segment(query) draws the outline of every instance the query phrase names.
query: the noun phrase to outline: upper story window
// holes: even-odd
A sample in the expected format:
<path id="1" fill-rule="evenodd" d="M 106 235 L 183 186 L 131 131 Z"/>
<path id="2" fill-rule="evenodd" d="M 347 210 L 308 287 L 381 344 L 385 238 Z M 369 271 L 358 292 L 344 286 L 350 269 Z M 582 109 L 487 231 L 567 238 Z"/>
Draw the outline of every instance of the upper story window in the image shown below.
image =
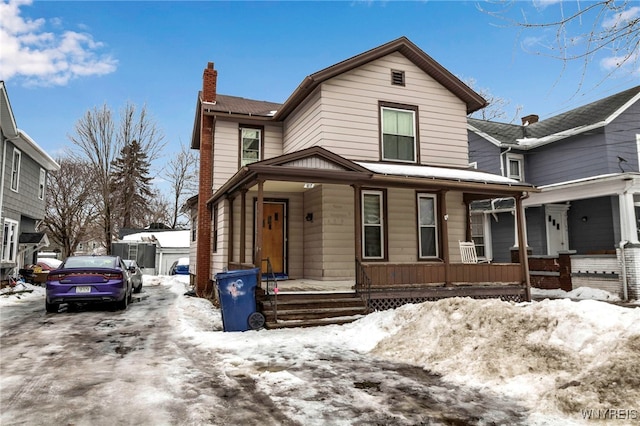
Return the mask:
<path id="1" fill-rule="evenodd" d="M 240 132 L 240 167 L 262 160 L 262 138 L 263 130 L 260 128 L 241 127 Z"/>
<path id="2" fill-rule="evenodd" d="M 417 107 L 390 105 L 381 103 L 380 113 L 381 119 L 382 160 L 412 163 L 416 163 L 418 160 L 416 141 L 417 127 L 416 123 Z"/>
<path id="3" fill-rule="evenodd" d="M 46 177 L 46 172 L 45 170 L 41 168 L 40 171 L 39 181 L 38 198 L 41 200 L 45 199 L 44 198 L 45 191 Z"/>
<path id="4" fill-rule="evenodd" d="M 524 181 L 524 159 L 523 155 L 519 154 L 506 154 L 506 176 L 513 179 L 520 181 Z"/>
<path id="5" fill-rule="evenodd" d="M 13 154 L 12 165 L 11 184 L 10 188 L 14 191 L 18 192 L 20 174 L 21 158 L 21 152 L 14 148 Z"/>

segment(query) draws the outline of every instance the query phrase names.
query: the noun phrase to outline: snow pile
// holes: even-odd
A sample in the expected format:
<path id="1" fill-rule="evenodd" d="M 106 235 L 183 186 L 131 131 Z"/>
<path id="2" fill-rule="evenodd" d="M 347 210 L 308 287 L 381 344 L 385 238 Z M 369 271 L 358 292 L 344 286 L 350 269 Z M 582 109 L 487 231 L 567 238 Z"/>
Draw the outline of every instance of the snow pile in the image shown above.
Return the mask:
<path id="1" fill-rule="evenodd" d="M 532 288 L 532 295 L 535 297 L 566 298 L 582 300 L 596 300 L 613 302 L 617 302 L 621 301 L 620 297 L 604 290 L 587 287 L 579 287 L 569 292 L 559 289 L 551 289 L 553 290 Z"/>
<path id="2" fill-rule="evenodd" d="M 20 281 L 18 281 L 16 285 L 12 287 L 10 286 L 4 287 L 0 289 L 0 298 L 3 302 L 1 303 L 20 303 L 35 299 L 43 299 L 45 294 L 45 288 Z"/>
<path id="3" fill-rule="evenodd" d="M 404 323 L 398 332 L 382 340 L 371 352 L 378 357 L 420 365 L 455 382 L 490 388 L 526 401 L 532 410 L 547 412 L 559 411 L 574 416 L 583 409 L 598 408 L 618 408 L 637 409 L 640 396 L 640 310 L 619 307 L 596 301 L 547 300 L 537 303 L 519 305 L 495 300 L 477 300 L 453 298 L 433 303 L 405 306 L 396 310 L 396 321 Z"/>

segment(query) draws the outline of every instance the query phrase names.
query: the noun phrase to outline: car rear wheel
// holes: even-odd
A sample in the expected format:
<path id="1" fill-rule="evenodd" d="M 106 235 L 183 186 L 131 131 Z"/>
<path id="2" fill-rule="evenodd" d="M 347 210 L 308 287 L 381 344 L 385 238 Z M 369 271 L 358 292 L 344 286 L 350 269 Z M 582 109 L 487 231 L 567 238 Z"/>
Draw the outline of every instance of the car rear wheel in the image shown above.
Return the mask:
<path id="1" fill-rule="evenodd" d="M 131 297 L 131 293 L 127 293 L 124 298 L 120 301 L 116 302 L 116 305 L 117 309 L 124 310 L 126 310 Z"/>
<path id="2" fill-rule="evenodd" d="M 57 313 L 59 309 L 59 303 L 49 303 L 45 301 L 45 304 L 46 312 L 51 313 Z"/>

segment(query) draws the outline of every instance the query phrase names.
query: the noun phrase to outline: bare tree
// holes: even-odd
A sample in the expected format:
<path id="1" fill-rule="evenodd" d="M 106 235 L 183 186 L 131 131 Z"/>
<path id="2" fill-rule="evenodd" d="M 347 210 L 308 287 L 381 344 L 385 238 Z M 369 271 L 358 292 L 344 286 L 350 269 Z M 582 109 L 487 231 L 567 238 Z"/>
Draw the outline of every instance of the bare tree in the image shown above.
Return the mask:
<path id="1" fill-rule="evenodd" d="M 596 54 L 601 53 L 605 55 L 600 64 L 610 71 L 602 80 L 621 69 L 628 68 L 630 72 L 637 73 L 640 60 L 640 4 L 635 0 L 606 0 L 583 2 L 577 0 L 573 2 L 564 1 L 556 2 L 532 2 L 542 8 L 558 7 L 558 19 L 541 18 L 539 22 L 523 9 L 519 10 L 519 18 L 507 17 L 513 6 L 523 4 L 510 0 L 499 0 L 484 3 L 485 7 L 478 6 L 481 10 L 520 28 L 524 31 L 541 30 L 553 30 L 553 40 L 545 40 L 544 36 L 535 38 L 536 42 L 523 47 L 535 54 L 548 56 L 561 60 L 566 68 L 569 62 L 583 61 L 583 77 Z M 498 10 L 489 11 L 488 7 L 500 5 Z M 582 85 L 582 79 L 578 86 L 578 91 Z"/>
<path id="2" fill-rule="evenodd" d="M 134 140 L 138 141 L 150 162 L 157 158 L 163 146 L 162 142 L 163 136 L 144 108 L 137 115 L 135 105 L 127 104 L 121 111 L 119 124 L 117 125 L 109 107 L 105 104 L 101 108 L 96 107 L 89 111 L 75 124 L 75 134 L 69 136 L 70 140 L 81 150 L 77 155 L 78 159 L 87 161 L 95 179 L 103 238 L 103 242 L 109 254 L 113 237 L 117 230 L 116 221 L 114 221 L 115 205 L 115 198 L 111 191 L 112 164 L 117 155 L 126 144 L 130 144 Z"/>
<path id="3" fill-rule="evenodd" d="M 140 218 L 146 225 L 144 226 L 152 226 L 155 224 L 164 224 L 168 226 L 172 218 L 172 215 L 169 201 L 160 194 L 158 190 L 154 190 L 152 196 L 149 198 L 147 207 Z"/>
<path id="4" fill-rule="evenodd" d="M 470 117 L 483 120 L 496 120 L 511 123 L 517 120 L 522 109 L 521 105 L 516 105 L 513 114 L 509 114 L 506 109 L 510 106 L 511 101 L 501 97 L 494 95 L 487 88 L 477 88 L 477 83 L 475 79 L 471 78 L 464 82 L 473 89 L 487 101 L 488 106 L 471 114 Z"/>
<path id="5" fill-rule="evenodd" d="M 69 158 L 62 158 L 57 160 L 61 167 L 60 170 L 50 173 L 47 191 L 45 216 L 43 221 L 43 225 L 52 241 L 60 247 L 64 258 L 74 253 L 78 246 L 88 234 L 99 212 L 96 206 L 96 181 L 88 163 Z"/>
<path id="6" fill-rule="evenodd" d="M 170 184 L 172 197 L 171 214 L 171 227 L 176 228 L 179 223 L 179 219 L 181 215 L 180 210 L 187 198 L 197 193 L 198 178 L 197 165 L 197 158 L 194 152 L 181 143 L 181 152 L 168 163 L 164 176 Z"/>

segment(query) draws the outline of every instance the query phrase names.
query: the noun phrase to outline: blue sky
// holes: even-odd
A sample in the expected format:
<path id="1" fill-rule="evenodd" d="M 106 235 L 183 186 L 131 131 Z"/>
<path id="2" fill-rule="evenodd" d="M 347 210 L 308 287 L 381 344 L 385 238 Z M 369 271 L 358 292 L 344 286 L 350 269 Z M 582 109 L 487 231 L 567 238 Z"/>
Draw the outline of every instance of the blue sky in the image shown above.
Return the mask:
<path id="1" fill-rule="evenodd" d="M 509 100 L 508 113 L 522 105 L 520 116 L 535 113 L 544 118 L 640 84 L 639 68 L 626 69 L 606 78 L 609 72 L 602 64 L 606 51 L 592 61 L 584 74 L 582 60 L 563 69 L 563 62 L 525 51 L 531 46 L 554 42 L 555 32 L 542 30 L 521 30 L 479 9 L 500 10 L 504 16 L 542 21 L 558 19 L 561 12 L 586 2 L 520 1 L 507 6 L 483 1 L 398 2 L 394 1 L 294 2 L 220 2 L 114 1 L 109 2 L 1 1 L 0 6 L 0 79 L 4 79 L 18 126 L 55 158 L 65 147 L 73 147 L 67 136 L 87 110 L 106 104 L 116 112 L 128 102 L 146 107 L 166 137 L 165 161 L 178 151 L 180 142 L 189 145 L 202 71 L 210 60 L 218 71 L 218 93 L 283 103 L 307 75 L 404 35 L 459 78 L 475 80 L 477 89 L 486 89 L 495 96 Z M 631 7 L 630 13 L 640 15 L 640 8 Z M 583 86 L 577 85 L 584 75 Z"/>

